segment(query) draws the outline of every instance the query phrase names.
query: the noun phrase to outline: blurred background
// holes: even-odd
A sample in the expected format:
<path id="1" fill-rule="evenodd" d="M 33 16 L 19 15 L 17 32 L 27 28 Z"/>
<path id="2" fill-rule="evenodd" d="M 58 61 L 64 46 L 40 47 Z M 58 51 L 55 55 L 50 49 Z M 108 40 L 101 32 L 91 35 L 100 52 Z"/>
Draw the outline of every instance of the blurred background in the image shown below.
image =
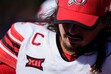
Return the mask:
<path id="1" fill-rule="evenodd" d="M 32 21 L 36 21 L 37 19 L 36 20 L 36 15 L 38 11 L 40 6 L 45 0 L 0 0 L 0 39 L 3 37 L 6 32 L 10 27 L 13 23 L 20 21 L 30 21 L 28 22 Z"/>

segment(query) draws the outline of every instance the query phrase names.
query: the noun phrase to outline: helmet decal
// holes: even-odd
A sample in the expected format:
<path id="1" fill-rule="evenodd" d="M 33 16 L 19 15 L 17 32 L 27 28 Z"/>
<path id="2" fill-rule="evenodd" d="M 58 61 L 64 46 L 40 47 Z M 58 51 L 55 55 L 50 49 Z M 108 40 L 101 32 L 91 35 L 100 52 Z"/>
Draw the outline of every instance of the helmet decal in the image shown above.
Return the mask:
<path id="1" fill-rule="evenodd" d="M 71 6 L 73 4 L 80 5 L 84 5 L 86 2 L 86 0 L 69 0 L 68 5 Z"/>

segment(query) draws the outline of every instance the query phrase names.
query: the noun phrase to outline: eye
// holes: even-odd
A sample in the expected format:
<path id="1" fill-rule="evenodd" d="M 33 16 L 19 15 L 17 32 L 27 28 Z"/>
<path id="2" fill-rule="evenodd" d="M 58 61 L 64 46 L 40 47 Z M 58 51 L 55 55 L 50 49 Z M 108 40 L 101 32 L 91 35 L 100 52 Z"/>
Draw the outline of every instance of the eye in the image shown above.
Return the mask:
<path id="1" fill-rule="evenodd" d="M 65 27 L 69 27 L 71 25 L 68 23 L 63 23 L 64 28 Z"/>
<path id="2" fill-rule="evenodd" d="M 64 23 L 62 24 L 64 28 L 64 29 L 68 29 L 73 25 L 75 24 L 68 23 Z"/>

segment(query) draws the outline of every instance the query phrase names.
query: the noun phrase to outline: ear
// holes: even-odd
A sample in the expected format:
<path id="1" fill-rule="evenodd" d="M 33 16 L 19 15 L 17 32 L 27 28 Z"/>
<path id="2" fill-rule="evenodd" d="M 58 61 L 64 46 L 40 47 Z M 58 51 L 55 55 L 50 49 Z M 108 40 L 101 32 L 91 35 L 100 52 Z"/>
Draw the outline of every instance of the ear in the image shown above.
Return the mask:
<path id="1" fill-rule="evenodd" d="M 107 11 L 106 15 L 105 16 L 101 18 L 101 23 L 100 21 L 101 27 L 102 29 L 103 27 L 103 29 L 107 27 L 111 21 L 111 14 L 110 16 L 111 12 Z"/>
<path id="2" fill-rule="evenodd" d="M 103 30 L 104 28 L 107 32 L 111 32 L 111 16 L 108 20 L 107 18 L 105 22 L 104 20 L 104 24 L 100 24 L 103 25 L 102 28 Z"/>
<path id="3" fill-rule="evenodd" d="M 104 23 L 102 24 L 102 28 L 103 28 L 107 27 L 108 23 L 108 20 L 104 21 Z"/>
<path id="4" fill-rule="evenodd" d="M 111 22 L 110 22 L 108 24 L 107 22 L 105 29 L 108 31 L 106 32 L 111 32 Z"/>
<path id="5" fill-rule="evenodd" d="M 105 21 L 103 21 L 98 24 L 101 26 L 98 26 L 102 29 L 106 28 L 107 24 L 107 22 Z"/>

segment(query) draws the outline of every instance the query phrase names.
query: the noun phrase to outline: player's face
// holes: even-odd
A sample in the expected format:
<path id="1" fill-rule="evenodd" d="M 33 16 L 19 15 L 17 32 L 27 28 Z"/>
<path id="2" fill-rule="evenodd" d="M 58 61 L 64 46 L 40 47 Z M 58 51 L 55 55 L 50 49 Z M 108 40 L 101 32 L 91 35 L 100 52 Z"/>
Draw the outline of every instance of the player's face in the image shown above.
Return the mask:
<path id="1" fill-rule="evenodd" d="M 59 28 L 61 36 L 60 39 L 61 44 L 62 48 L 66 50 L 67 51 L 74 52 L 74 51 L 79 49 L 85 46 L 91 42 L 97 35 L 99 31 L 103 28 L 103 25 L 102 24 L 98 24 L 98 25 L 95 29 L 90 31 L 91 30 L 85 30 L 87 29 L 80 27 L 82 26 L 71 24 L 59 24 Z"/>

